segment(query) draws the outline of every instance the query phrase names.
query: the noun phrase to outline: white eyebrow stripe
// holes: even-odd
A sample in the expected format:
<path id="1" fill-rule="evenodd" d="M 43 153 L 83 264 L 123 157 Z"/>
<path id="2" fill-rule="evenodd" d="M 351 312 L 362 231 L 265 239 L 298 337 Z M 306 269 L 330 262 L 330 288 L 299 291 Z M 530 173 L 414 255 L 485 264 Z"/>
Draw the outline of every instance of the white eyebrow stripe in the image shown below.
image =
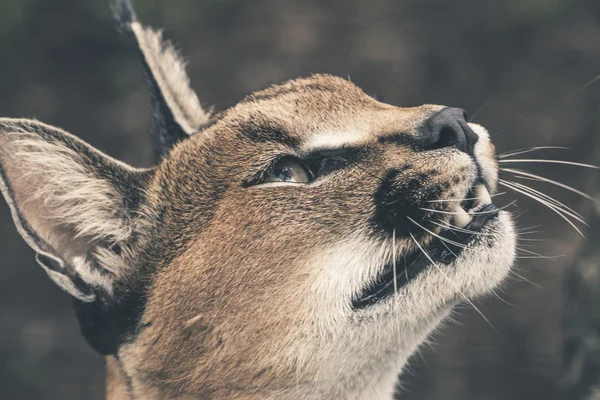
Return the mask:
<path id="1" fill-rule="evenodd" d="M 308 151 L 325 148 L 338 148 L 355 145 L 366 141 L 367 135 L 358 131 L 352 131 L 334 132 L 328 131 L 330 132 L 320 132 L 313 135 L 307 142 L 302 145 L 302 150 Z"/>

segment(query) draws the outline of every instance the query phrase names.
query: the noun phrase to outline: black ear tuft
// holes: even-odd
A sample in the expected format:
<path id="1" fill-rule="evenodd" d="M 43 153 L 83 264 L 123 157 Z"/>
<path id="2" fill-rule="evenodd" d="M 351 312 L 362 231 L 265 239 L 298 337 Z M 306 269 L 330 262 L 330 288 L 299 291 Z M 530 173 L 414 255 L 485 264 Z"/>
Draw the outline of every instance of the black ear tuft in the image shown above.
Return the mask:
<path id="1" fill-rule="evenodd" d="M 113 12 L 114 17 L 123 29 L 130 30 L 130 23 L 137 21 L 137 15 L 134 8 L 131 0 L 116 0 L 115 4 L 111 7 Z"/>

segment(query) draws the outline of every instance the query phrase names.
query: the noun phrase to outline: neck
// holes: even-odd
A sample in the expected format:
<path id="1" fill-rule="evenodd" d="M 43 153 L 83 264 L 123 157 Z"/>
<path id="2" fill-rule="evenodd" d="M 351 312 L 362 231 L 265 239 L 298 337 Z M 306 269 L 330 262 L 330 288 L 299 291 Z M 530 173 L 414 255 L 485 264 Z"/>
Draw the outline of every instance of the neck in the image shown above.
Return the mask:
<path id="1" fill-rule="evenodd" d="M 330 346 L 324 351 L 316 347 L 303 349 L 304 353 L 315 356 L 305 364 L 286 370 L 281 363 L 291 358 L 282 356 L 280 364 L 274 365 L 279 372 L 263 373 L 262 367 L 256 366 L 257 370 L 242 368 L 219 379 L 216 365 L 206 365 L 207 369 L 197 376 L 209 378 L 204 382 L 194 381 L 195 390 L 181 380 L 171 379 L 162 374 L 163 379 L 156 379 L 157 375 L 140 379 L 138 359 L 125 352 L 122 357 L 106 356 L 107 370 L 107 400 L 157 400 L 167 398 L 182 400 L 192 400 L 197 398 L 249 400 L 299 399 L 314 400 L 320 399 L 387 400 L 392 399 L 398 376 L 410 356 L 449 310 L 445 310 L 411 332 L 405 328 L 402 334 L 390 326 L 388 334 L 382 336 L 376 346 L 372 342 L 373 338 L 362 340 L 356 339 L 367 335 L 359 335 L 328 342 Z"/>
<path id="2" fill-rule="evenodd" d="M 293 399 L 306 399 L 343 398 L 361 400 L 387 400 L 392 399 L 398 375 L 406 361 L 406 357 L 394 357 L 365 365 L 364 369 L 356 374 L 333 377 L 321 382 L 301 383 L 291 385 L 286 388 L 274 390 L 265 389 L 259 392 L 237 391 L 230 390 L 219 392 L 211 392 L 206 397 L 216 400 L 234 399 L 243 400 L 274 399 L 286 398 Z M 125 372 L 119 359 L 114 356 L 106 356 L 106 400 L 157 400 L 167 398 L 177 398 L 183 400 L 201 398 L 205 398 L 203 394 L 193 395 L 173 395 L 172 390 L 162 390 L 160 385 L 148 387 L 130 378 Z"/>

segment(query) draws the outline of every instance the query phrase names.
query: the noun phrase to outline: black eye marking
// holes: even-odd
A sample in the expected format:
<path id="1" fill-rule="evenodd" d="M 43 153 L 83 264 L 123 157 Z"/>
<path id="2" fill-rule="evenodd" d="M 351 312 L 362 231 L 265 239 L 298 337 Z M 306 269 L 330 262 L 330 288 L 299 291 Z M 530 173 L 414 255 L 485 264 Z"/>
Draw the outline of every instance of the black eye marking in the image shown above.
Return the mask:
<path id="1" fill-rule="evenodd" d="M 303 158 L 310 168 L 316 179 L 323 177 L 339 170 L 341 170 L 363 161 L 367 156 L 369 152 L 369 149 L 365 147 L 352 147 L 344 147 L 332 149 L 321 149 L 312 151 L 304 156 Z"/>

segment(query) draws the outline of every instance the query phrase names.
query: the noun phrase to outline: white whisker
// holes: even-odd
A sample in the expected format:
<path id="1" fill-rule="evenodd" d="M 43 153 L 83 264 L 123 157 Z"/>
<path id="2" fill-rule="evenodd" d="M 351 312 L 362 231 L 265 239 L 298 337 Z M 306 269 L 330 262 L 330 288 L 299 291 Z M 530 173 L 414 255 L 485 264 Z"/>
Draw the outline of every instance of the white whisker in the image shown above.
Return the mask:
<path id="1" fill-rule="evenodd" d="M 543 231 L 539 230 L 537 231 L 533 230 L 541 227 L 540 223 L 539 225 L 535 225 L 527 227 L 518 228 L 516 231 L 520 234 L 528 234 L 539 233 L 543 233 Z"/>
<path id="2" fill-rule="evenodd" d="M 519 259 L 548 259 L 547 257 L 541 256 L 517 256 L 514 258 Z"/>
<path id="3" fill-rule="evenodd" d="M 506 304 L 512 307 L 518 308 L 517 307 L 517 306 L 511 303 L 504 299 L 498 294 L 497 294 L 495 290 L 492 290 L 492 294 L 501 301 Z"/>
<path id="4" fill-rule="evenodd" d="M 456 257 L 458 257 L 458 255 L 451 250 L 444 242 L 441 242 L 444 247 L 453 255 Z"/>
<path id="5" fill-rule="evenodd" d="M 537 256 L 537 258 L 548 259 L 548 260 L 555 259 L 563 257 L 565 257 L 565 255 L 563 254 L 552 256 L 545 256 L 523 248 L 522 247 L 518 247 L 518 251 L 519 250 L 532 255 Z"/>
<path id="6" fill-rule="evenodd" d="M 447 202 L 460 202 L 468 200 L 478 200 L 478 198 L 465 198 L 461 199 L 445 199 L 431 200 L 427 201 L 428 203 Z M 495 197 L 500 196 L 504 194 L 506 194 L 506 192 L 499 192 L 501 193 L 496 193 L 492 195 L 489 196 L 491 197 Z"/>
<path id="7" fill-rule="evenodd" d="M 506 205 L 497 209 L 488 211 L 478 212 L 474 212 L 468 214 L 470 215 L 483 215 L 493 213 L 499 210 L 503 210 L 515 204 L 516 202 L 517 201 L 512 201 Z M 459 213 L 447 211 L 436 210 L 425 208 L 420 208 L 420 210 L 426 211 L 443 214 L 454 215 L 458 215 Z"/>
<path id="8" fill-rule="evenodd" d="M 445 224 L 441 224 L 431 220 L 428 222 L 430 222 L 438 226 L 451 230 L 466 233 L 483 236 L 495 236 L 492 234 L 480 232 L 477 232 L 454 226 L 451 225 L 447 223 Z"/>
<path id="9" fill-rule="evenodd" d="M 443 237 L 431 231 L 419 224 L 410 217 L 406 217 L 413 223 L 425 231 L 429 233 L 435 237 L 443 241 L 447 242 L 456 246 L 464 249 L 465 250 L 475 250 L 477 249 L 472 249 L 463 244 Z"/>
<path id="10" fill-rule="evenodd" d="M 537 201 L 541 204 L 552 210 L 563 219 L 573 227 L 584 239 L 585 237 L 579 228 L 569 219 L 563 214 L 564 211 L 555 206 L 548 202 L 519 188 L 514 186 L 510 183 L 504 180 L 500 179 L 499 183 L 513 190 L 533 199 Z"/>
<path id="11" fill-rule="evenodd" d="M 500 170 L 523 176 L 532 178 L 539 181 L 546 182 L 551 184 L 562 188 L 577 194 L 585 198 L 595 202 L 597 201 L 595 198 L 584 192 L 578 190 L 572 187 L 562 183 L 555 181 L 551 179 L 534 174 L 527 172 L 515 169 L 507 168 L 500 168 Z"/>
<path id="12" fill-rule="evenodd" d="M 420 208 L 421 210 L 426 211 L 443 214 L 454 215 L 459 215 L 460 213 L 448 211 L 435 210 L 426 208 Z M 476 212 L 472 213 L 473 215 L 478 214 L 487 214 L 495 212 L 495 210 L 491 210 L 493 211 L 481 212 Z"/>
<path id="13" fill-rule="evenodd" d="M 392 245 L 393 269 L 393 273 L 394 277 L 393 278 L 394 290 L 394 294 L 396 294 L 398 290 L 397 279 L 397 269 L 396 262 L 397 264 L 396 255 L 396 230 L 394 227 L 393 231 L 392 240 Z"/>
<path id="14" fill-rule="evenodd" d="M 553 205 L 561 210 L 565 214 L 570 216 L 576 220 L 587 226 L 589 226 L 583 216 L 561 202 L 542 192 L 517 182 L 512 181 L 508 181 L 502 180 L 516 186 L 518 188 L 520 188 L 535 196 L 538 196 L 545 201 L 547 201 Z"/>
<path id="15" fill-rule="evenodd" d="M 499 163 L 542 163 L 561 164 L 581 167 L 595 169 L 600 169 L 600 167 L 598 166 L 588 164 L 566 161 L 562 160 L 540 159 L 507 159 L 503 160 L 499 160 Z"/>
<path id="16" fill-rule="evenodd" d="M 534 147 L 526 149 L 519 149 L 512 152 L 503 153 L 498 156 L 499 159 L 502 159 L 513 156 L 532 152 L 547 149 L 555 149 L 570 150 L 570 148 L 561 146 L 536 146 L 538 147 Z"/>
<path id="17" fill-rule="evenodd" d="M 515 268 L 513 267 L 510 271 L 510 273 L 514 274 L 516 276 L 521 279 L 521 280 L 531 284 L 532 285 L 539 289 L 541 289 L 541 286 L 526 278 L 518 273 L 514 270 Z"/>

